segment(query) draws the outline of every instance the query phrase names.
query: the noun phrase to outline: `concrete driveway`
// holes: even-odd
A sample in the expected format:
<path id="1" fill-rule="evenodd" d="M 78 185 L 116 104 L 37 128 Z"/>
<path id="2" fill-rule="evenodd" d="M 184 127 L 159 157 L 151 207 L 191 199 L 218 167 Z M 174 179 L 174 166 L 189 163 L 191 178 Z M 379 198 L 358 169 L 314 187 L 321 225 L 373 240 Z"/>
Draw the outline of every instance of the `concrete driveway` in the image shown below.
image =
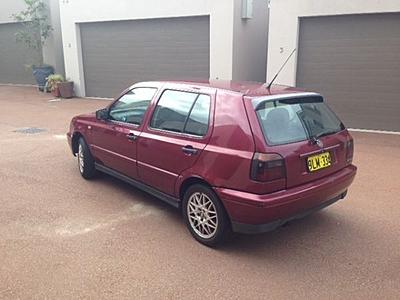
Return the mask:
<path id="1" fill-rule="evenodd" d="M 239 236 L 218 250 L 206 248 L 192 239 L 176 210 L 148 195 L 107 176 L 103 176 L 93 181 L 84 181 L 78 173 L 76 160 L 71 154 L 64 136 L 72 116 L 106 106 L 107 101 L 80 99 L 53 101 L 51 95 L 39 93 L 33 88 L 0 86 L 0 299 L 72 298 L 187 299 L 209 298 L 246 299 L 399 299 L 400 288 L 400 136 L 355 133 L 355 163 L 359 168 L 359 173 L 346 199 L 323 211 L 267 234 L 255 236 Z M 32 134 L 14 132 L 27 127 L 43 128 L 43 132 Z"/>

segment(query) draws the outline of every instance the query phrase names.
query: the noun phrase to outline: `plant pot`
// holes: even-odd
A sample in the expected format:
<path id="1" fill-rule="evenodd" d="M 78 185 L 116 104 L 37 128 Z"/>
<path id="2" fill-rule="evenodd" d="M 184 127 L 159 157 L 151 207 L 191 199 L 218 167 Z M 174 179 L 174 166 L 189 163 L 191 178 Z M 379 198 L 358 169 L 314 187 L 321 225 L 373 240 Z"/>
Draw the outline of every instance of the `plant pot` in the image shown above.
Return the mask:
<path id="1" fill-rule="evenodd" d="M 38 88 L 40 91 L 44 91 L 44 88 L 46 84 L 46 78 L 50 75 L 54 74 L 54 70 L 53 67 L 49 66 L 33 66 L 32 69 L 33 75 L 37 83 L 38 87 Z"/>
<path id="2" fill-rule="evenodd" d="M 61 97 L 64 98 L 71 98 L 74 96 L 73 87 L 73 82 L 71 81 L 65 81 L 67 82 L 62 82 L 57 84 L 60 94 Z"/>
<path id="3" fill-rule="evenodd" d="M 54 97 L 60 97 L 60 91 L 58 87 L 58 86 L 51 91 L 51 92 Z"/>

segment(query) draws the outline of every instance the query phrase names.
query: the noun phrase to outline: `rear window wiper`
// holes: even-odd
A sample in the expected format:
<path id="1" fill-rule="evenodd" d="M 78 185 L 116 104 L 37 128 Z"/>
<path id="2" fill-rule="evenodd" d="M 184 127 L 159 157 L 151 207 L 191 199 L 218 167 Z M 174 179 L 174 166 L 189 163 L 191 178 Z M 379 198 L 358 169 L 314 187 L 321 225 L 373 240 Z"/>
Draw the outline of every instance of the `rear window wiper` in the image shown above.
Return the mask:
<path id="1" fill-rule="evenodd" d="M 317 138 L 316 139 L 315 135 L 312 135 L 312 131 L 310 126 L 307 121 L 304 117 L 304 111 L 300 111 L 296 112 L 296 113 L 308 137 L 308 140 L 313 141 L 311 142 L 315 143 Z"/>
<path id="2" fill-rule="evenodd" d="M 326 136 L 332 134 L 334 134 L 340 131 L 338 130 L 332 130 L 328 131 L 325 131 L 315 135 L 313 137 L 317 139 L 321 137 Z"/>

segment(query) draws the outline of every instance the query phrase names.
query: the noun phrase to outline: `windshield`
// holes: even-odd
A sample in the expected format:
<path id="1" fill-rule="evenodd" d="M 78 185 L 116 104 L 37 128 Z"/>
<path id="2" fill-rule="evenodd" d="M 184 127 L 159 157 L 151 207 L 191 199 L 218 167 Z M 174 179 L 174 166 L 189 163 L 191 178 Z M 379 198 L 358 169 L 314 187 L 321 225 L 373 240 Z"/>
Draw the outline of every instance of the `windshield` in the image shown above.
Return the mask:
<path id="1" fill-rule="evenodd" d="M 268 144 L 273 145 L 277 145 L 284 144 L 317 138 L 338 132 L 345 128 L 342 123 L 323 101 L 322 97 L 318 96 L 311 96 L 313 97 L 293 98 L 276 100 L 254 101 L 257 116 Z"/>

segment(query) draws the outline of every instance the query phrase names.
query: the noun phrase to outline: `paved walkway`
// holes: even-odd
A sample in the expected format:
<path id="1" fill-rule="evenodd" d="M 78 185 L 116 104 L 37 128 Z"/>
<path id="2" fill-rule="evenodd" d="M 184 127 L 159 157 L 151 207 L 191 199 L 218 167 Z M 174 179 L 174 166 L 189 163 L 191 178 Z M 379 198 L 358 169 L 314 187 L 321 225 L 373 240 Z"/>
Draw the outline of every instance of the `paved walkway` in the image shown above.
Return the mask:
<path id="1" fill-rule="evenodd" d="M 355 133 L 355 162 L 359 168 L 359 173 L 346 199 L 323 211 L 267 234 L 255 236 L 239 236 L 219 250 L 208 249 L 193 240 L 176 210 L 149 196 L 107 176 L 89 182 L 82 179 L 78 172 L 76 160 L 71 154 L 64 136 L 73 115 L 95 110 L 106 105 L 107 101 L 80 99 L 52 101 L 52 95 L 40 93 L 29 87 L 0 86 L 0 299 L 66 298 L 187 299 L 302 299 L 398 299 L 400 292 L 400 136 Z M 24 134 L 13 131 L 27 127 L 36 127 L 46 130 L 35 134 Z"/>

